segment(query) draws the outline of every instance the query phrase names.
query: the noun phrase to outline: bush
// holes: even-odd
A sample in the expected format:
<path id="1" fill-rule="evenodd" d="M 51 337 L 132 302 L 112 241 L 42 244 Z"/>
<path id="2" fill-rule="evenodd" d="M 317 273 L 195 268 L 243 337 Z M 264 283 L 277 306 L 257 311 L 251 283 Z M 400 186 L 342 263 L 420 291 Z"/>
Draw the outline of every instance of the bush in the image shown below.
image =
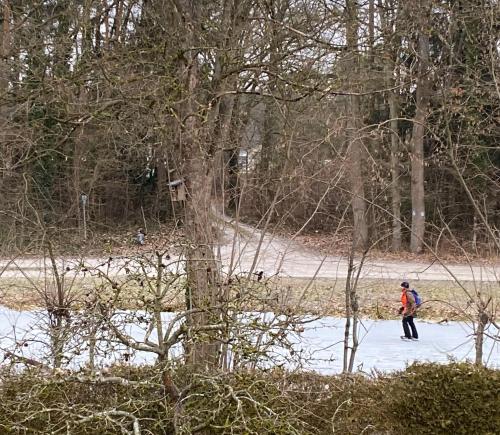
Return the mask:
<path id="1" fill-rule="evenodd" d="M 398 376 L 394 377 L 387 390 L 386 402 L 391 422 L 391 429 L 397 433 L 426 434 L 474 434 L 479 435 L 498 434 L 500 430 L 500 372 L 463 363 L 446 365 L 428 364 L 414 364 Z"/>
<path id="2" fill-rule="evenodd" d="M 132 433 L 134 420 L 144 434 L 189 434 L 197 432 L 205 434 L 360 434 L 497 434 L 500 426 L 500 372 L 465 364 L 416 364 L 401 372 L 369 378 L 362 376 L 323 376 L 312 373 L 288 373 L 279 369 L 268 372 L 246 371 L 227 373 L 196 374 L 181 366 L 171 375 L 181 391 L 181 402 L 173 403 L 163 388 L 161 367 L 115 367 L 104 377 L 91 376 L 87 373 L 45 373 L 29 369 L 22 373 L 0 372 L 0 433 L 43 434 L 47 433 L 108 434 Z"/>
<path id="3" fill-rule="evenodd" d="M 155 434 L 164 434 L 173 433 L 171 425 L 174 407 L 166 405 L 159 381 L 159 376 L 150 368 L 132 368 L 125 371 L 120 368 L 113 373 L 114 379 L 108 376 L 108 381 L 103 382 L 97 377 L 92 377 L 82 373 L 75 374 L 62 372 L 50 374 L 35 370 L 27 370 L 19 374 L 1 373 L 0 380 L 0 434 L 47 434 L 51 433 L 92 434 L 110 435 L 123 433 L 133 427 L 133 416 L 139 419 L 141 427 Z M 119 376 L 126 377 L 130 382 L 119 383 Z"/>

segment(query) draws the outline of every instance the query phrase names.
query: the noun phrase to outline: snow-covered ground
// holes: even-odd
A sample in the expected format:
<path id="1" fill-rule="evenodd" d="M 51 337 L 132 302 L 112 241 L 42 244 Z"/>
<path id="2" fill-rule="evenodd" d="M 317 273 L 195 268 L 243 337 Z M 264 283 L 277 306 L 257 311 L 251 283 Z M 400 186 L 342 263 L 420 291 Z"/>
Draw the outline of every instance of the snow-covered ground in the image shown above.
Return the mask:
<path id="1" fill-rule="evenodd" d="M 419 341 L 409 342 L 401 340 L 401 323 L 397 321 L 383 321 L 363 320 L 360 330 L 360 345 L 355 364 L 356 369 L 363 372 L 369 372 L 373 370 L 388 371 L 403 369 L 406 365 L 415 361 L 424 361 L 444 363 L 451 360 L 462 361 L 474 359 L 474 344 L 470 326 L 462 322 L 450 322 L 444 325 L 440 324 L 417 321 L 417 326 L 421 337 Z M 295 356 L 301 355 L 304 361 L 302 368 L 308 370 L 314 370 L 324 374 L 339 373 L 342 369 L 343 336 L 344 319 L 330 317 L 326 317 L 306 324 L 303 332 L 293 335 L 291 339 Z M 12 350 L 18 355 L 41 360 L 46 352 L 48 339 L 43 327 L 43 320 L 41 314 L 36 312 L 20 312 L 0 307 L 0 346 L 2 351 Z M 132 353 L 130 363 L 135 364 L 151 363 L 155 356 L 144 352 L 132 352 L 123 346 L 119 346 L 100 356 L 98 364 L 104 366 L 124 360 L 123 354 Z M 484 361 L 488 366 L 500 369 L 500 343 L 487 337 L 484 346 Z M 82 342 L 76 342 L 72 349 L 76 356 L 70 350 L 71 360 L 67 364 L 75 369 L 87 362 L 87 353 Z M 132 324 L 127 327 L 128 333 L 138 339 L 142 338 L 144 330 L 138 324 Z M 277 360 L 286 352 L 281 349 L 276 349 Z M 164 321 L 168 322 L 172 317 L 172 313 L 164 313 Z M 491 335 L 499 332 L 491 330 Z M 291 370 L 297 366 L 288 366 Z"/>

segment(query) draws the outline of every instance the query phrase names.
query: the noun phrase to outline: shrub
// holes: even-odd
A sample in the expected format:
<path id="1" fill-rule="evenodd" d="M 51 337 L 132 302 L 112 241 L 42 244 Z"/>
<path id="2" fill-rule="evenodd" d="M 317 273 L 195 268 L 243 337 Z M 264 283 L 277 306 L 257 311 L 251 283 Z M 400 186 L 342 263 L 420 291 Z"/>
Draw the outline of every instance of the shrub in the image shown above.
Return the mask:
<path id="1" fill-rule="evenodd" d="M 500 372 L 463 363 L 446 365 L 430 364 L 415 364 L 399 375 L 394 377 L 387 390 L 386 401 L 391 427 L 395 433 L 428 434 L 477 434 L 498 434 L 500 430 Z"/>
<path id="2" fill-rule="evenodd" d="M 323 376 L 313 373 L 290 373 L 278 369 L 267 372 L 257 371 L 243 371 L 232 373 L 192 373 L 185 367 L 179 367 L 171 375 L 181 390 L 181 401 L 174 404 L 162 388 L 162 367 L 113 367 L 106 376 L 92 376 L 88 373 L 48 373 L 31 369 L 20 373 L 0 371 L 0 433 L 42 434 L 47 433 L 106 434 L 132 433 L 134 420 L 145 434 L 188 434 L 197 432 L 205 434 L 297 434 L 303 435 L 336 434 L 465 434 L 496 435 L 500 426 L 500 372 L 465 364 L 415 364 L 402 372 L 370 378 L 363 376 Z"/>

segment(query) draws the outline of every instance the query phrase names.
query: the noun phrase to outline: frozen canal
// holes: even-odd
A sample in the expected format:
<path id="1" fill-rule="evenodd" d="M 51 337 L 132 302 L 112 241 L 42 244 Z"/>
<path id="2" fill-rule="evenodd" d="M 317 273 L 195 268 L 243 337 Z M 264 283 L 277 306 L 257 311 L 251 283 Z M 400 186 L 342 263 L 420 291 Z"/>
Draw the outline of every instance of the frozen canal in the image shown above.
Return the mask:
<path id="1" fill-rule="evenodd" d="M 394 320 L 363 320 L 360 329 L 360 343 L 355 366 L 357 370 L 369 373 L 373 370 L 388 371 L 403 369 L 406 365 L 415 361 L 423 361 L 445 363 L 450 360 L 461 361 L 469 360 L 473 361 L 475 352 L 471 326 L 463 322 L 450 322 L 444 325 L 416 320 L 421 339 L 415 342 L 409 342 L 399 339 L 402 333 L 401 322 Z M 344 320 L 339 318 L 326 317 L 306 324 L 303 332 L 294 335 L 291 339 L 295 354 L 303 357 L 303 369 L 317 371 L 324 374 L 333 374 L 342 371 Z M 44 321 L 37 312 L 18 312 L 1 307 L 0 312 L 0 346 L 2 352 L 13 351 L 18 355 L 41 360 L 47 347 L 47 337 L 42 328 Z M 484 361 L 489 367 L 500 368 L 500 342 L 486 337 L 484 348 Z M 86 363 L 87 358 L 84 346 L 76 340 L 67 355 L 72 355 L 67 364 L 75 368 Z M 99 365 L 108 365 L 116 361 L 123 361 L 123 354 L 131 351 L 119 345 L 110 352 L 109 348 L 100 358 Z M 130 363 L 138 364 L 151 362 L 155 355 L 142 352 L 132 352 Z M 141 338 L 143 331 L 137 325 L 128 325 L 128 332 L 137 339 Z M 487 332 L 492 336 L 497 336 L 498 331 L 493 327 Z M 166 313 L 163 319 L 167 322 L 172 314 Z M 283 350 L 277 350 L 278 359 Z"/>
<path id="2" fill-rule="evenodd" d="M 369 372 L 374 369 L 382 371 L 389 371 L 403 369 L 405 365 L 416 361 L 445 363 L 451 360 L 461 361 L 474 360 L 475 352 L 471 326 L 463 322 L 450 322 L 446 324 L 439 324 L 416 320 L 416 324 L 420 337 L 419 341 L 406 341 L 399 339 L 403 333 L 400 320 L 363 320 L 360 332 L 360 343 L 355 366 L 358 370 Z M 330 317 L 318 321 L 305 330 L 302 336 L 302 348 L 311 353 L 312 358 L 307 368 L 326 374 L 336 373 L 342 370 L 342 360 L 343 344 L 335 344 L 343 339 L 344 325 L 344 319 Z M 484 347 L 484 361 L 490 367 L 500 368 L 500 342 L 487 338 Z M 496 330 L 491 330 L 491 334 L 498 334 Z"/>

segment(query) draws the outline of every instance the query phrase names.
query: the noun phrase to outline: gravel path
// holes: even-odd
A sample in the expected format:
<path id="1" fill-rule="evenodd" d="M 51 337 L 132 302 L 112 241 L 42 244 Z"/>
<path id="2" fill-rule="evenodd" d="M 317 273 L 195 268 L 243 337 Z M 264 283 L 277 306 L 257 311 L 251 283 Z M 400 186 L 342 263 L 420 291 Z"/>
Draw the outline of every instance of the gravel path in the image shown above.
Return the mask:
<path id="1" fill-rule="evenodd" d="M 264 233 L 248 225 L 237 223 L 226 217 L 219 217 L 219 231 L 222 235 L 220 243 L 215 249 L 226 272 L 243 273 L 257 273 L 262 271 L 265 276 L 279 275 L 288 277 L 341 279 L 347 277 L 348 265 L 346 257 L 324 255 L 307 248 L 291 240 Z M 368 258 L 363 265 L 360 277 L 375 279 L 452 281 L 456 279 L 460 281 L 500 281 L 500 265 L 489 266 L 466 264 L 442 264 L 437 261 L 432 263 L 400 261 L 386 261 Z M 139 265 L 138 261 L 130 258 L 115 257 L 112 261 L 100 258 L 65 258 L 57 261 L 58 268 L 61 272 L 83 274 L 82 265 L 89 270 L 99 270 L 110 275 L 124 275 L 126 271 Z M 18 258 L 11 260 L 0 260 L 0 277 L 9 278 L 22 277 L 41 278 L 52 267 L 48 258 Z M 168 267 L 171 271 L 183 268 L 179 257 L 170 259 Z M 149 256 L 154 259 L 154 253 Z"/>
<path id="2" fill-rule="evenodd" d="M 278 273 L 284 276 L 294 277 L 343 278 L 347 277 L 348 269 L 348 263 L 346 257 L 324 255 L 304 247 L 293 241 L 261 232 L 245 224 L 237 224 L 225 218 L 224 223 L 224 241 L 221 247 L 222 258 L 225 265 L 233 264 L 233 268 L 239 272 L 245 272 L 251 270 L 253 265 L 254 271 L 263 271 L 267 275 Z M 437 261 L 432 263 L 416 262 L 398 262 L 367 259 L 362 268 L 360 278 L 385 279 L 394 279 L 452 281 L 456 279 L 460 281 L 500 281 L 500 265 L 490 266 L 462 264 L 441 264 Z M 259 256 L 254 265 L 254 259 L 257 252 Z"/>

